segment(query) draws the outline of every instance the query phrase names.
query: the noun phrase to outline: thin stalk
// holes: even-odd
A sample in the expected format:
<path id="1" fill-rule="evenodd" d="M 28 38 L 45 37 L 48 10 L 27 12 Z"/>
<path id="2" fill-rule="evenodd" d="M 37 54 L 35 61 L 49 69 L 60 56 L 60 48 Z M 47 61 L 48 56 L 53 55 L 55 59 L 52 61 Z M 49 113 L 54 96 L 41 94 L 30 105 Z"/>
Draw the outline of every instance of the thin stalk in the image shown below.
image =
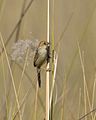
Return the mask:
<path id="1" fill-rule="evenodd" d="M 55 76 L 54 76 L 56 72 L 54 74 L 54 0 L 51 2 L 53 2 L 52 9 L 52 43 L 51 41 L 52 47 L 52 83 L 50 97 L 50 109 L 49 107 L 50 111 L 50 120 L 54 119 L 53 118 L 53 108 L 54 110 L 53 105 L 54 102 L 53 98 L 53 94 L 55 82 Z M 56 64 L 56 66 L 57 66 L 57 65 Z"/>
<path id="2" fill-rule="evenodd" d="M 37 82 L 36 92 L 35 105 L 35 111 L 34 116 L 34 120 L 37 120 L 37 110 L 38 98 L 38 80 Z"/>
<path id="3" fill-rule="evenodd" d="M 46 75 L 46 120 L 49 120 L 49 70 L 48 72 L 49 66 L 49 61 L 47 64 L 46 70 L 47 68 Z M 49 0 L 47 0 L 47 41 L 49 44 Z"/>
<path id="4" fill-rule="evenodd" d="M 7 92 L 6 87 L 6 80 L 5 75 L 6 77 L 5 73 L 5 69 L 4 62 L 3 54 L 1 58 L 2 62 L 2 67 L 3 75 L 4 83 L 4 87 L 5 99 L 5 103 L 3 104 L 5 104 L 3 108 L 4 109 L 2 114 L 4 114 L 4 118 L 7 120 L 8 120 L 8 105 L 7 94 L 6 90 Z"/>
<path id="5" fill-rule="evenodd" d="M 50 110 L 51 111 L 52 111 L 53 114 L 53 111 L 51 109 L 55 109 L 52 107 L 54 106 L 53 103 L 53 94 L 55 82 L 56 72 L 57 67 L 58 55 L 55 54 L 54 57 L 54 67 L 55 65 L 54 69 L 54 73 L 52 75 L 52 84 L 50 96 Z M 52 116 L 51 113 L 52 112 L 50 112 L 50 116 Z M 51 118 L 50 120 L 52 120 Z M 51 107 L 51 105 L 52 105 L 52 106 Z"/>
<path id="6" fill-rule="evenodd" d="M 52 76 L 53 80 L 52 78 L 52 84 L 50 96 L 50 107 L 51 109 L 51 104 L 53 93 L 55 83 L 56 71 L 58 58 L 58 55 L 55 55 L 54 62 L 55 63 L 54 74 Z"/>
<path id="7" fill-rule="evenodd" d="M 89 111 L 89 112 L 82 116 L 78 119 L 76 120 L 82 120 L 92 113 L 95 112 L 96 112 L 96 108 L 92 109 L 94 110 Z"/>

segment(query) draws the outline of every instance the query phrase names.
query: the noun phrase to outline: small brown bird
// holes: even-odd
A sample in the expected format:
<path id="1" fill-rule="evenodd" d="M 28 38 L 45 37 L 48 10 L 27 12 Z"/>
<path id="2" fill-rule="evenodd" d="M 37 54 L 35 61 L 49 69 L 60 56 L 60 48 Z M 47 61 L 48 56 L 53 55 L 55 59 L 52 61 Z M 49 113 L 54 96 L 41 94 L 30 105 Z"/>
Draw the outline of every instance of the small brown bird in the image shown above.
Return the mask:
<path id="1" fill-rule="evenodd" d="M 38 81 L 39 87 L 41 87 L 41 82 L 40 69 L 43 64 L 47 61 L 48 61 L 49 57 L 49 43 L 45 41 L 41 41 L 38 46 L 35 53 L 34 60 L 34 67 L 37 67 L 37 71 Z"/>

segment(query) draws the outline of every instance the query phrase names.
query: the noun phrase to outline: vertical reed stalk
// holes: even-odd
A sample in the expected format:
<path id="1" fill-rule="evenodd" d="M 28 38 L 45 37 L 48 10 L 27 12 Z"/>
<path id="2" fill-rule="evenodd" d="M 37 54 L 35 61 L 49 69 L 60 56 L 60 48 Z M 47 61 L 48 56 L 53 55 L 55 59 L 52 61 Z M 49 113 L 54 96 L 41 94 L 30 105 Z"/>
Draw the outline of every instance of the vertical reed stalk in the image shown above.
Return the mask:
<path id="1" fill-rule="evenodd" d="M 56 69 L 54 74 L 54 66 L 57 67 L 57 64 L 54 64 L 54 58 L 55 60 L 57 62 L 55 58 L 57 56 L 54 57 L 54 0 L 51 2 L 53 2 L 52 5 L 52 39 L 51 44 L 52 42 L 52 49 L 51 47 L 52 51 L 52 83 L 50 95 L 50 120 L 54 119 L 53 118 L 53 108 L 54 110 L 53 106 L 53 102 L 54 102 L 53 98 L 53 94 L 55 82 L 55 79 Z"/>
<path id="2" fill-rule="evenodd" d="M 48 62 L 46 69 L 47 69 L 46 74 L 46 120 L 49 120 L 49 70 L 48 72 L 49 67 L 49 63 Z M 49 0 L 47 0 L 47 41 L 49 44 Z"/>
<path id="3" fill-rule="evenodd" d="M 37 111 L 38 99 L 38 82 L 37 80 L 36 92 L 35 105 L 35 111 L 34 116 L 34 120 L 37 120 Z"/>

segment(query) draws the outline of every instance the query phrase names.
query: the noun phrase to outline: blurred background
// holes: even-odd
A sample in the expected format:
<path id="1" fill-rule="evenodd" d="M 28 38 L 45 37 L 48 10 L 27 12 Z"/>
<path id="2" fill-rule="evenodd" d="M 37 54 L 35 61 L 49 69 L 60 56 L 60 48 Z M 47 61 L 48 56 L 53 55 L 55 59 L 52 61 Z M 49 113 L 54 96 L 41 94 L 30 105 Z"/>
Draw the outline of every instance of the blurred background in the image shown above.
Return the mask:
<path id="1" fill-rule="evenodd" d="M 96 89 L 95 91 L 96 78 L 96 32 L 95 34 L 96 28 L 96 0 L 82 0 L 84 1 L 78 0 L 54 0 L 54 4 L 52 0 L 50 3 L 50 37 L 51 39 L 52 27 L 52 21 L 54 21 L 54 32 L 55 50 L 58 55 L 58 60 L 57 65 L 56 78 L 54 92 L 54 109 L 53 120 L 76 120 L 96 107 Z M 43 120 L 45 116 L 45 82 L 46 84 L 45 77 L 46 73 L 43 69 L 41 73 L 42 75 L 42 88 L 39 89 L 37 104 L 36 103 L 36 71 L 33 65 L 33 61 L 31 61 L 30 65 L 26 67 L 24 74 L 22 76 L 24 64 L 22 63 L 15 63 L 11 61 L 10 56 L 11 52 L 11 48 L 14 42 L 21 39 L 23 40 L 35 38 L 39 40 L 46 40 L 47 22 L 47 0 L 4 0 L 0 0 L 0 30 L 4 43 L 5 43 L 12 72 L 17 93 L 18 91 L 21 79 L 21 84 L 20 89 L 18 95 L 19 104 L 22 105 L 21 110 L 23 120 L 30 120 L 32 119 Z M 0 58 L 0 108 L 0 120 L 13 120 L 12 118 L 16 114 L 17 110 L 16 99 L 14 93 L 14 91 L 7 60 L 6 59 L 5 52 L 1 51 Z M 96 120 L 95 112 L 87 116 L 84 120 Z M 50 91 L 52 83 L 51 78 L 50 79 Z M 19 120 L 19 115 L 16 115 L 16 120 Z M 0 48 L 2 48 L 2 43 L 0 40 Z M 34 115 L 36 111 L 36 119 Z M 53 13 L 53 7 L 54 9 L 54 16 Z M 26 8 L 26 12 L 24 12 Z"/>

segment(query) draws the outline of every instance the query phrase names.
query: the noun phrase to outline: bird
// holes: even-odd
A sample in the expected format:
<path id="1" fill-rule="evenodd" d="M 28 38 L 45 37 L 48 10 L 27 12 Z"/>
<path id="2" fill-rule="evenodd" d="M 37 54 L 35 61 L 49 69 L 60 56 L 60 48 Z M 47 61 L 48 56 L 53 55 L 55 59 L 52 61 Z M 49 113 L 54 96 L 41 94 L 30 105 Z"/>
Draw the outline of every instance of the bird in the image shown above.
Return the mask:
<path id="1" fill-rule="evenodd" d="M 37 69 L 38 83 L 40 89 L 41 85 L 41 74 L 40 76 L 41 66 L 47 61 L 48 63 L 49 59 L 49 43 L 46 41 L 40 41 L 40 42 L 36 50 L 34 58 L 34 63 L 33 61 L 34 67 L 38 68 Z"/>

